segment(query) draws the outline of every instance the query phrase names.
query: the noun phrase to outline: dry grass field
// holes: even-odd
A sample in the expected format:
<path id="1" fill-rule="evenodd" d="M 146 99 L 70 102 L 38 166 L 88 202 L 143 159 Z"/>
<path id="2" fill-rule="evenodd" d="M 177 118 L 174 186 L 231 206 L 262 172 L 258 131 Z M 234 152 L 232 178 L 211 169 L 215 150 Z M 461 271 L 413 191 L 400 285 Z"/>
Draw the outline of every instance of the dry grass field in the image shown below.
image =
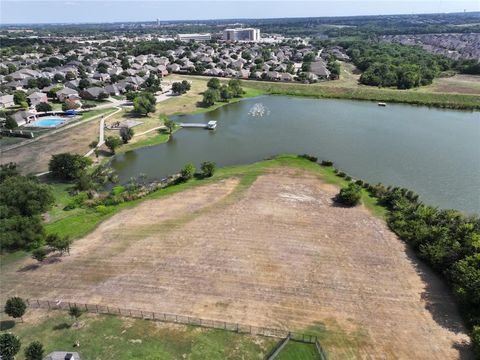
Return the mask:
<path id="1" fill-rule="evenodd" d="M 268 169 L 248 187 L 241 186 L 239 178 L 233 177 L 183 191 L 164 198 L 145 201 L 134 208 L 122 211 L 103 223 L 89 235 L 75 242 L 70 255 L 37 267 L 33 259 L 25 259 L 1 269 L 2 300 L 14 294 L 25 297 L 93 303 L 188 315 L 214 319 L 317 333 L 332 359 L 469 359 L 468 340 L 453 301 L 439 278 L 418 261 L 401 241 L 389 231 L 384 222 L 363 207 L 347 208 L 335 206 L 331 200 L 338 188 L 323 182 L 316 174 L 293 168 L 280 167 Z"/>

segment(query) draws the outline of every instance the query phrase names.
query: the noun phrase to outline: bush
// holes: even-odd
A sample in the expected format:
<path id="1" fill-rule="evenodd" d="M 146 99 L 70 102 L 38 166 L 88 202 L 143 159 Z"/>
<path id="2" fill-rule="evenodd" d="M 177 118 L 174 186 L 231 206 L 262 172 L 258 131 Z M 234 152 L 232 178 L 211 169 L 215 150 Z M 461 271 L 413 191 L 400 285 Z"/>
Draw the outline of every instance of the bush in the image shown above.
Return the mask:
<path id="1" fill-rule="evenodd" d="M 41 248 L 35 249 L 32 253 L 32 258 L 38 261 L 39 262 L 43 262 L 45 259 L 48 253 L 46 249 L 42 247 Z"/>
<path id="2" fill-rule="evenodd" d="M 349 176 L 346 176 L 345 179 L 346 181 L 350 181 L 353 179 Z"/>
<path id="3" fill-rule="evenodd" d="M 88 200 L 88 194 L 85 192 L 79 192 L 79 193 L 72 197 L 69 203 L 65 206 L 64 210 L 71 210 L 79 207 L 82 206 L 85 201 Z"/>
<path id="4" fill-rule="evenodd" d="M 360 186 L 363 186 L 364 184 L 364 182 L 360 179 L 359 179 L 355 181 L 356 184 Z"/>
<path id="5" fill-rule="evenodd" d="M 40 342 L 36 341 L 30 343 L 28 347 L 25 350 L 25 359 L 28 360 L 42 360 L 43 358 L 44 351 L 43 346 Z"/>
<path id="6" fill-rule="evenodd" d="M 298 156 L 301 158 L 303 158 L 316 163 L 318 160 L 319 159 L 315 156 L 307 154 L 303 154 Z"/>
<path id="7" fill-rule="evenodd" d="M 341 204 L 348 206 L 353 206 L 357 205 L 360 201 L 361 197 L 361 188 L 357 184 L 351 183 L 344 187 L 342 188 L 335 198 L 335 201 Z"/>
<path id="8" fill-rule="evenodd" d="M 328 167 L 333 166 L 334 162 L 329 160 L 322 160 L 321 165 L 324 166 Z"/>
<path id="9" fill-rule="evenodd" d="M 36 111 L 41 112 L 47 112 L 52 111 L 52 107 L 49 103 L 43 102 L 38 104 L 37 104 L 35 108 L 36 108 Z"/>
<path id="10" fill-rule="evenodd" d="M 25 302 L 22 298 L 18 297 L 12 297 L 7 300 L 5 306 L 4 310 L 7 315 L 14 318 L 21 318 L 25 313 L 27 307 Z"/>
<path id="11" fill-rule="evenodd" d="M 195 168 L 193 164 L 191 163 L 189 163 L 185 165 L 185 166 L 181 171 L 181 179 L 184 181 L 186 181 L 192 178 L 195 173 Z"/>
<path id="12" fill-rule="evenodd" d="M 103 205 L 99 205 L 95 207 L 95 209 L 97 212 L 102 214 L 105 215 L 112 212 L 113 211 L 112 207 Z"/>
<path id="13" fill-rule="evenodd" d="M 13 360 L 20 349 L 21 343 L 19 339 L 15 335 L 8 333 L 4 333 L 0 335 L 0 355 L 3 360 Z"/>
<path id="14" fill-rule="evenodd" d="M 118 195 L 124 192 L 125 191 L 125 187 L 120 185 L 113 187 L 112 191 L 110 192 L 114 195 Z"/>
<path id="15" fill-rule="evenodd" d="M 337 177 L 338 176 L 343 178 L 347 176 L 346 175 L 344 172 L 340 171 L 337 173 Z"/>
<path id="16" fill-rule="evenodd" d="M 208 162 L 203 162 L 201 165 L 202 176 L 205 177 L 209 177 L 213 176 L 214 173 L 216 168 L 216 164 L 213 162 L 212 162 L 206 161 Z"/>

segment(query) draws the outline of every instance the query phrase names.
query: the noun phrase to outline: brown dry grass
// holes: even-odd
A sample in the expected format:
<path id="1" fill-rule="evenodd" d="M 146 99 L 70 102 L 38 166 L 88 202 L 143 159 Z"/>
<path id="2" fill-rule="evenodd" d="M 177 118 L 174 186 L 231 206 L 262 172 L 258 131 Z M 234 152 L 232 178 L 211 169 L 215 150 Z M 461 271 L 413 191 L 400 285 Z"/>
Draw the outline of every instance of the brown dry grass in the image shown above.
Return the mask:
<path id="1" fill-rule="evenodd" d="M 100 119 L 96 119 L 84 124 L 75 127 L 49 136 L 27 145 L 1 153 L 1 163 L 15 162 L 23 173 L 36 173 L 48 170 L 48 163 L 52 155 L 65 152 L 77 153 L 83 155 L 89 151 L 89 144 L 98 138 L 99 132 L 99 125 Z"/>
<path id="2" fill-rule="evenodd" d="M 91 234 L 75 243 L 71 255 L 56 263 L 46 264 L 33 271 L 21 271 L 34 261 L 30 258 L 7 268 L 1 275 L 3 297 L 14 295 L 100 304 L 182 314 L 255 325 L 314 331 L 321 322 L 327 327 L 327 332 L 321 332 L 322 342 L 334 359 L 357 358 L 394 359 L 466 359 L 470 356 L 467 350 L 457 350 L 461 343 L 468 340 L 454 305 L 444 284 L 412 255 L 403 242 L 390 232 L 382 220 L 374 217 L 362 207 L 346 208 L 334 206 L 331 199 L 337 189 L 320 181 L 317 176 L 288 168 L 277 168 L 258 178 L 251 187 L 241 192 L 234 190 L 238 183 L 238 179 L 230 179 L 196 188 L 161 199 L 145 202 L 133 209 L 125 210 L 106 221 Z"/>

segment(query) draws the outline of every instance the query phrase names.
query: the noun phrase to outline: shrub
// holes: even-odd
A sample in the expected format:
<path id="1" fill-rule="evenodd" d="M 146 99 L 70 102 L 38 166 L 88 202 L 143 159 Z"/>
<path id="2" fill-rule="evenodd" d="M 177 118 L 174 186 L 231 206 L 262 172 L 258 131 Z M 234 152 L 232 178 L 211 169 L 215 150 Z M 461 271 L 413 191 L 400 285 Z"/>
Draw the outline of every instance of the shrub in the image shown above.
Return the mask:
<path id="1" fill-rule="evenodd" d="M 329 160 L 322 160 L 321 165 L 324 166 L 328 167 L 333 166 L 334 162 Z"/>
<path id="2" fill-rule="evenodd" d="M 347 176 L 346 175 L 345 180 L 350 181 L 353 179 L 349 176 Z"/>
<path id="3" fill-rule="evenodd" d="M 201 165 L 202 176 L 205 177 L 209 177 L 213 176 L 214 173 L 216 168 L 216 164 L 213 162 L 212 162 L 206 161 L 208 162 L 203 162 Z"/>
<path id="4" fill-rule="evenodd" d="M 318 160 L 319 159 L 315 156 L 307 154 L 303 154 L 298 156 L 301 158 L 303 158 L 313 162 L 317 162 Z"/>
<path id="5" fill-rule="evenodd" d="M 105 144 L 110 150 L 112 154 L 115 154 L 115 150 L 123 143 L 122 139 L 117 136 L 108 136 L 105 140 Z"/>
<path id="6" fill-rule="evenodd" d="M 83 204 L 88 198 L 88 194 L 85 192 L 80 192 L 78 193 L 72 197 L 69 203 L 65 206 L 64 210 L 71 210 L 79 207 L 83 205 Z"/>
<path id="7" fill-rule="evenodd" d="M 43 102 L 38 104 L 37 104 L 35 108 L 36 108 L 36 111 L 41 112 L 47 112 L 52 111 L 52 107 L 49 103 Z"/>
<path id="8" fill-rule="evenodd" d="M 102 214 L 105 215 L 113 211 L 112 207 L 103 205 L 99 205 L 95 207 L 95 209 L 97 212 Z"/>
<path id="9" fill-rule="evenodd" d="M 340 171 L 338 173 L 337 171 L 337 176 L 345 178 L 343 177 L 346 177 L 346 174 L 344 172 Z"/>
<path id="10" fill-rule="evenodd" d="M 0 355 L 3 360 L 13 360 L 20 349 L 21 343 L 19 339 L 15 335 L 8 333 L 4 333 L 0 335 Z"/>
<path id="11" fill-rule="evenodd" d="M 355 181 L 356 184 L 360 186 L 363 186 L 364 184 L 364 182 L 360 179 L 359 179 Z"/>
<path id="12" fill-rule="evenodd" d="M 113 187 L 112 191 L 110 192 L 114 195 L 118 195 L 124 192 L 125 191 L 125 187 L 120 185 Z"/>
<path id="13" fill-rule="evenodd" d="M 189 163 L 185 165 L 185 166 L 181 171 L 181 179 L 184 181 L 186 181 L 192 178 L 195 172 L 195 168 L 193 164 L 191 163 Z"/>
<path id="14" fill-rule="evenodd" d="M 30 343 L 28 347 L 25 350 L 25 356 L 26 360 L 42 360 L 43 358 L 44 351 L 43 346 L 40 342 L 36 341 Z"/>
<path id="15" fill-rule="evenodd" d="M 20 318 L 25 314 L 26 308 L 27 307 L 25 302 L 22 298 L 18 297 L 12 297 L 7 300 L 4 309 L 5 313 L 11 317 L 16 318 Z"/>
<path id="16" fill-rule="evenodd" d="M 41 248 L 35 249 L 32 253 L 32 258 L 38 261 L 39 262 L 43 262 L 45 259 L 48 253 L 46 249 L 42 247 Z"/>
<path id="17" fill-rule="evenodd" d="M 341 204 L 348 206 L 353 206 L 357 205 L 360 201 L 361 197 L 361 188 L 357 184 L 351 183 L 344 187 L 342 188 L 335 198 L 335 201 Z"/>

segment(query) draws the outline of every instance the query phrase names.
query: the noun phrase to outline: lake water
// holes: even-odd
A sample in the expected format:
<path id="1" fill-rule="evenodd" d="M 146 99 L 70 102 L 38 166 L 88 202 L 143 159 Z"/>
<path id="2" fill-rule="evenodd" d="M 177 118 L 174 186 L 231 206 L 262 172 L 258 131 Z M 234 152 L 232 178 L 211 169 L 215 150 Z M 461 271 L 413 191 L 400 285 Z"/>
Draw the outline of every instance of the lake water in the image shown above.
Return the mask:
<path id="1" fill-rule="evenodd" d="M 385 184 L 406 187 L 419 193 L 423 202 L 444 208 L 454 208 L 470 213 L 480 213 L 480 117 L 478 112 L 466 112 L 396 104 L 380 107 L 376 103 L 344 100 L 311 99 L 281 96 L 263 96 L 230 104 L 205 114 L 178 116 L 174 120 L 187 123 L 206 123 L 211 120 L 218 120 L 218 125 L 215 131 L 199 129 L 180 129 L 168 143 L 132 151 L 117 156 L 111 161 L 122 182 L 141 173 L 145 173 L 151 178 L 161 178 L 179 171 L 185 163 L 192 162 L 197 166 L 204 160 L 214 161 L 220 166 L 250 163 L 278 153 L 307 153 L 316 155 L 321 159 L 333 160 L 336 167 L 355 177 L 374 183 L 381 182 Z M 263 109 L 263 116 L 252 116 L 252 109 Z"/>

